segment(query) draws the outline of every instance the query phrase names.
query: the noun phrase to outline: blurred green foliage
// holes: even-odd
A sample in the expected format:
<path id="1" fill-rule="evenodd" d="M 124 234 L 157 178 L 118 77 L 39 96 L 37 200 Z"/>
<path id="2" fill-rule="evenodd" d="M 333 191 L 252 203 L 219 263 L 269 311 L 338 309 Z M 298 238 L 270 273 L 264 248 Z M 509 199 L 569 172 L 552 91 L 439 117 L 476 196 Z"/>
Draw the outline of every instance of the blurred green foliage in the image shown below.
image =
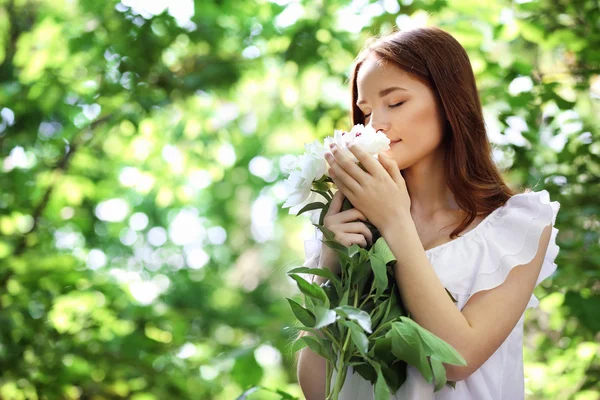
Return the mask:
<path id="1" fill-rule="evenodd" d="M 535 293 L 541 298 L 541 308 L 527 314 L 524 361 L 528 399 L 597 399 L 599 387 L 600 273 L 600 124 L 600 10 L 596 0 L 540 1 L 408 0 L 358 1 L 175 0 L 167 1 L 0 0 L 0 152 L 2 164 L 0 203 L 0 399 L 233 399 L 249 386 L 259 384 L 300 396 L 290 342 L 295 335 L 293 317 L 285 298 L 296 287 L 284 272 L 303 263 L 303 241 L 313 226 L 279 208 L 284 201 L 279 160 L 285 154 L 303 152 L 302 144 L 349 126 L 347 75 L 351 62 L 369 36 L 424 23 L 434 24 L 452 33 L 469 52 L 477 78 L 494 152 L 510 184 L 547 188 L 560 203 L 558 272 Z M 251 399 L 281 398 L 265 391 L 252 394 Z"/>

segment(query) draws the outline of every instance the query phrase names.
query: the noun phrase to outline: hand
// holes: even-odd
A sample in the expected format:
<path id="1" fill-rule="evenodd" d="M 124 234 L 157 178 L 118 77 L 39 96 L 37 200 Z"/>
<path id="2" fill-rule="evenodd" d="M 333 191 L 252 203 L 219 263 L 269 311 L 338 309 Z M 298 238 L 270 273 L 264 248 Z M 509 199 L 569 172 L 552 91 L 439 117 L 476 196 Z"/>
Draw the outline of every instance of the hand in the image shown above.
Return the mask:
<path id="1" fill-rule="evenodd" d="M 333 197 L 328 212 L 324 215 L 323 225 L 334 234 L 335 239 L 343 245 L 347 247 L 357 243 L 362 249 L 372 244 L 372 235 L 366 224 L 360 221 L 367 221 L 366 217 L 358 210 L 354 208 L 341 212 L 343 201 L 345 197 L 342 191 L 338 190 Z M 321 251 L 321 260 L 320 264 L 324 267 L 329 269 L 337 275 L 340 271 L 339 259 L 335 251 L 330 248 L 326 245 L 323 245 Z"/>
<path id="2" fill-rule="evenodd" d="M 404 179 L 396 162 L 380 153 L 377 160 L 358 147 L 349 146 L 349 150 L 355 155 L 366 171 L 352 161 L 350 157 L 334 145 L 331 153 L 326 153 L 326 159 L 330 166 L 329 174 L 336 185 L 348 198 L 355 208 L 361 211 L 373 225 L 377 227 L 380 232 L 384 231 L 390 223 L 400 217 L 410 217 L 410 208 L 411 202 Z"/>

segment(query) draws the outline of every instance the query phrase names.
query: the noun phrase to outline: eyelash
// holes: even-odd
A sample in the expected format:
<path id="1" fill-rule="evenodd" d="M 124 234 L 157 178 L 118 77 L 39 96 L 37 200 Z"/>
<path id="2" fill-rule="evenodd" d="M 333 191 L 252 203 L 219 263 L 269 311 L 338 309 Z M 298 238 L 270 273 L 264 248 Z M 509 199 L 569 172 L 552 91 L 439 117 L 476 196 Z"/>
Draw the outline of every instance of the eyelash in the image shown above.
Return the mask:
<path id="1" fill-rule="evenodd" d="M 395 108 L 405 103 L 403 102 L 399 102 L 399 103 L 388 106 L 391 108 Z M 365 114 L 364 117 L 365 118 L 369 117 L 370 116 L 370 112 L 369 114 Z"/>

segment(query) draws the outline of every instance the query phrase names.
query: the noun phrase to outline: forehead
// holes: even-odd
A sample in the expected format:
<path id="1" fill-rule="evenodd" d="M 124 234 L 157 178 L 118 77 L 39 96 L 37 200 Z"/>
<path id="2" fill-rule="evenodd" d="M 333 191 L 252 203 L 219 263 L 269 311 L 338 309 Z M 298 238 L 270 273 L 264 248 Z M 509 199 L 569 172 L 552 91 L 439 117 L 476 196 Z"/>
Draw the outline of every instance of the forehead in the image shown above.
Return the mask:
<path id="1" fill-rule="evenodd" d="M 370 55 L 365 60 L 359 69 L 357 76 L 357 83 L 359 86 L 366 81 L 377 80 L 377 81 L 384 80 L 401 81 L 406 82 L 414 79 L 408 73 L 393 63 L 393 62 Z"/>
<path id="2" fill-rule="evenodd" d="M 391 61 L 382 59 L 376 56 L 371 54 L 365 60 L 358 70 L 356 80 L 358 92 L 368 96 L 367 91 L 378 91 L 385 88 L 396 85 L 413 92 L 419 92 L 427 89 L 427 85 L 420 77 L 401 68 Z"/>

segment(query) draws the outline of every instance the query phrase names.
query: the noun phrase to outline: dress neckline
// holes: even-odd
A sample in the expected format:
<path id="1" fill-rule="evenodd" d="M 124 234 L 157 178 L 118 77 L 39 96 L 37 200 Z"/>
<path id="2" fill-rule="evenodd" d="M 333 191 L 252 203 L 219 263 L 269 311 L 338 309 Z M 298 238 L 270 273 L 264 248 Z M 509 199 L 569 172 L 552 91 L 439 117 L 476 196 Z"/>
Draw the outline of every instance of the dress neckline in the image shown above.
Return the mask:
<path id="1" fill-rule="evenodd" d="M 482 220 L 472 229 L 462 234 L 462 236 L 457 237 L 457 238 L 441 244 L 424 251 L 427 254 L 429 254 L 446 247 L 455 242 L 459 240 L 467 237 L 479 229 L 496 213 L 501 209 L 504 205 L 497 208 L 490 213 Z"/>

